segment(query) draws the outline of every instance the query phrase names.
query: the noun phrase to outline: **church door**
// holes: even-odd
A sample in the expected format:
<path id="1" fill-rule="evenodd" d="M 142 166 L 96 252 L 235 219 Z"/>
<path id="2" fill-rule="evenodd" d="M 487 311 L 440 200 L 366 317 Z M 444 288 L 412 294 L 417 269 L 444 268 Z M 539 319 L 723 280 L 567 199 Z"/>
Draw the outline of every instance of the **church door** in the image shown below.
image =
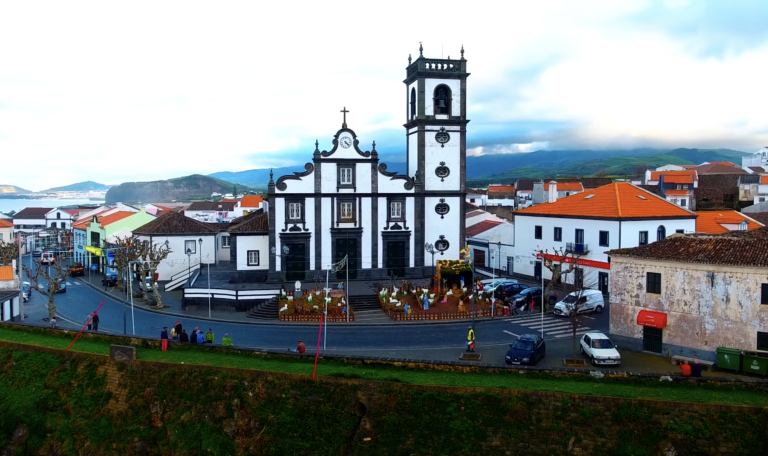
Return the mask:
<path id="1" fill-rule="evenodd" d="M 348 258 L 349 279 L 355 279 L 358 268 L 357 247 L 358 240 L 355 238 L 335 238 L 335 254 L 334 263 L 342 260 L 346 255 Z M 336 273 L 336 280 L 346 280 L 347 276 L 347 268 L 344 268 Z"/>
<path id="2" fill-rule="evenodd" d="M 285 257 L 286 263 L 285 267 L 286 273 L 286 280 L 290 282 L 298 280 L 301 281 L 305 280 L 306 251 L 306 244 L 302 243 L 297 243 L 295 244 L 287 244 L 289 252 Z"/>
<path id="3" fill-rule="evenodd" d="M 405 244 L 403 241 L 387 241 L 386 246 L 386 261 L 387 275 L 391 278 L 393 274 L 397 278 L 402 278 L 405 274 L 405 269 L 407 262 Z"/>

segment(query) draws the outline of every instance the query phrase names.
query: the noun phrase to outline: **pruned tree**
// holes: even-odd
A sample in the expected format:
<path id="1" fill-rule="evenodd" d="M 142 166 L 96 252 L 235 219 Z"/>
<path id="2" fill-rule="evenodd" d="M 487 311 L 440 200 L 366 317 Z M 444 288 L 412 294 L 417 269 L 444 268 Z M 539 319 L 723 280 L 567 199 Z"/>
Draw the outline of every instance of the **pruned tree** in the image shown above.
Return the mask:
<path id="1" fill-rule="evenodd" d="M 571 322 L 572 338 L 572 359 L 576 359 L 577 349 L 579 345 L 578 336 L 578 332 L 584 311 L 584 307 L 587 302 L 586 290 L 597 289 L 596 271 L 592 268 L 577 267 L 574 271 L 577 272 L 574 276 L 574 284 L 575 290 L 570 294 L 564 298 L 563 302 L 571 308 L 567 316 Z"/>
<path id="2" fill-rule="evenodd" d="M 141 280 L 140 281 L 141 298 L 147 301 L 145 277 L 150 277 L 150 285 L 152 289 L 155 300 L 155 305 L 159 308 L 163 308 L 162 299 L 155 278 L 155 273 L 160 263 L 167 258 L 171 251 L 167 243 L 162 244 L 158 244 L 142 241 L 140 244 L 139 258 L 137 266 Z"/>
<path id="3" fill-rule="evenodd" d="M 574 271 L 578 265 L 578 260 L 585 254 L 579 254 L 561 247 L 553 247 L 552 253 L 547 249 L 536 251 L 535 255 L 542 260 L 543 267 L 551 272 L 551 278 L 544 291 L 543 297 L 549 297 L 555 285 L 561 282 L 562 277 Z M 542 297 L 542 302 L 547 301 Z"/>
<path id="4" fill-rule="evenodd" d="M 594 177 L 602 178 L 608 176 L 608 171 L 604 169 L 601 169 L 594 174 Z"/>
<path id="5" fill-rule="evenodd" d="M 11 265 L 14 259 L 18 259 L 19 255 L 18 245 L 13 242 L 7 242 L 0 240 L 0 261 L 2 265 Z"/>
<path id="6" fill-rule="evenodd" d="M 56 262 L 52 265 L 44 265 L 38 260 L 34 260 L 35 268 L 33 272 L 29 267 L 22 266 L 30 281 L 30 288 L 37 291 L 48 298 L 48 316 L 49 320 L 55 318 L 56 313 L 55 298 L 56 293 L 60 290 L 60 282 L 64 281 L 69 275 L 70 269 L 62 267 L 61 262 Z"/>
<path id="7" fill-rule="evenodd" d="M 142 258 L 143 248 L 142 241 L 136 236 L 132 236 L 121 239 L 119 238 L 109 244 L 114 256 L 114 263 L 110 266 L 117 270 L 117 280 L 116 287 L 121 289 L 124 285 L 123 280 L 124 274 L 130 282 L 130 276 L 126 272 L 128 271 L 130 263 L 138 260 Z"/>

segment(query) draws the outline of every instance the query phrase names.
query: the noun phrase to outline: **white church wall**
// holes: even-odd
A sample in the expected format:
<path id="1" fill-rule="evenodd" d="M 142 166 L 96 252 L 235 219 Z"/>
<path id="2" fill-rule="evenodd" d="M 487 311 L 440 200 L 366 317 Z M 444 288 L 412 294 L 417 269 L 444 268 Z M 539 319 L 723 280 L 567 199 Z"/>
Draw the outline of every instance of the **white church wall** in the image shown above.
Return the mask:
<path id="1" fill-rule="evenodd" d="M 459 133 L 452 133 L 450 141 L 442 147 L 435 139 L 435 132 L 429 131 L 426 134 L 425 172 L 426 190 L 458 190 L 460 187 L 460 164 Z M 443 180 L 435 175 L 435 171 L 443 161 L 449 169 L 451 173 Z"/>
<path id="2" fill-rule="evenodd" d="M 337 168 L 335 163 L 326 162 L 321 165 L 321 189 L 322 193 L 335 193 L 337 185 Z"/>
<path id="3" fill-rule="evenodd" d="M 418 166 L 418 133 L 414 133 L 407 136 L 408 146 L 408 157 L 407 155 L 408 164 L 407 175 L 413 175 Z M 381 183 L 381 177 L 380 180 Z M 381 186 L 380 189 L 381 192 Z"/>
<path id="4" fill-rule="evenodd" d="M 370 193 L 372 189 L 371 186 L 371 166 L 370 162 L 365 162 L 363 163 L 357 163 L 356 166 L 355 184 L 357 192 L 364 193 Z M 369 214 L 369 211 L 364 211 L 364 214 Z"/>
<path id="5" fill-rule="evenodd" d="M 413 193 L 414 189 L 408 190 L 404 189 L 405 180 L 401 179 L 393 179 L 384 175 L 379 172 L 378 179 L 378 189 L 379 193 Z"/>
<path id="6" fill-rule="evenodd" d="M 322 198 L 322 213 L 324 225 L 326 228 L 321 231 L 323 232 L 314 234 L 321 237 L 321 247 L 322 251 L 321 266 L 326 269 L 332 262 L 332 241 L 330 229 L 327 228 L 329 226 L 331 218 L 330 216 L 332 209 L 332 202 L 330 197 Z"/>
<path id="7" fill-rule="evenodd" d="M 383 259 L 383 252 L 384 248 L 381 236 L 381 227 L 385 226 L 387 218 L 387 197 L 378 197 L 378 222 L 379 227 L 378 234 L 379 238 L 378 247 L 378 265 L 377 267 L 381 268 L 384 266 Z"/>
<path id="8" fill-rule="evenodd" d="M 237 270 L 268 270 L 270 257 L 269 246 L 269 235 L 252 235 L 244 236 L 240 235 L 237 240 L 237 254 L 238 262 L 236 266 Z M 258 251 L 259 265 L 248 266 L 248 251 Z"/>
<path id="9" fill-rule="evenodd" d="M 414 254 L 415 256 L 415 238 L 414 234 L 416 227 L 416 223 L 424 223 L 421 221 L 416 221 L 415 214 L 415 206 L 413 198 L 408 198 L 406 204 L 406 220 L 410 221 L 408 226 L 409 226 L 411 230 L 410 243 L 410 250 L 409 267 L 414 267 L 415 265 Z M 386 222 L 386 213 L 384 219 Z M 424 246 L 419 246 L 422 248 Z"/>
<path id="10" fill-rule="evenodd" d="M 452 115 L 456 116 L 460 115 L 460 80 L 440 79 L 425 79 L 425 115 L 434 115 L 433 100 L 434 91 L 437 86 L 443 84 L 447 86 L 451 89 L 452 104 L 451 108 Z"/>
<path id="11" fill-rule="evenodd" d="M 311 234 L 308 253 L 309 257 L 310 270 L 314 270 L 315 264 L 315 251 L 316 233 L 314 233 L 315 207 L 314 198 L 307 198 L 304 205 L 305 211 L 306 229 L 308 229 Z"/>
<path id="12" fill-rule="evenodd" d="M 285 191 L 281 191 L 276 189 L 277 194 L 304 193 L 314 193 L 314 173 L 311 173 L 307 176 L 303 177 L 299 180 L 286 180 L 283 182 L 287 185 L 287 189 Z"/>
<path id="13" fill-rule="evenodd" d="M 362 203 L 362 209 L 361 226 L 363 226 L 362 241 L 362 249 L 361 268 L 372 268 L 372 258 L 371 254 L 372 244 L 372 225 L 371 198 L 363 198 Z"/>

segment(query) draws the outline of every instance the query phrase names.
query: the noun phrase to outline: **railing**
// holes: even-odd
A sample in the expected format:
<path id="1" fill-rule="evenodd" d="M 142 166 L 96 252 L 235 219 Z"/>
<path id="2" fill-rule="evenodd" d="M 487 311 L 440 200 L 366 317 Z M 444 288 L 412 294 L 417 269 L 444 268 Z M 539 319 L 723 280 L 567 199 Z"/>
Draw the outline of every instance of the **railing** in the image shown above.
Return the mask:
<path id="1" fill-rule="evenodd" d="M 408 74 L 409 76 L 419 71 L 443 72 L 450 73 L 460 73 L 466 71 L 465 67 L 466 61 L 449 59 L 426 59 L 422 57 L 416 60 L 413 65 L 409 68 Z"/>
<path id="2" fill-rule="evenodd" d="M 200 263 L 197 264 L 178 273 L 173 275 L 168 283 L 165 284 L 164 289 L 166 291 L 171 291 L 176 289 L 185 284 L 192 274 L 200 269 Z"/>
<path id="3" fill-rule="evenodd" d="M 589 252 L 588 244 L 582 243 L 566 243 L 566 252 L 573 253 L 581 254 L 585 254 Z"/>
<path id="4" fill-rule="evenodd" d="M 267 300 L 278 295 L 280 291 L 279 289 L 261 290 L 239 290 L 210 288 L 184 288 L 184 298 L 203 298 L 207 299 L 210 295 L 211 299 L 221 299 L 235 301 L 246 301 Z"/>

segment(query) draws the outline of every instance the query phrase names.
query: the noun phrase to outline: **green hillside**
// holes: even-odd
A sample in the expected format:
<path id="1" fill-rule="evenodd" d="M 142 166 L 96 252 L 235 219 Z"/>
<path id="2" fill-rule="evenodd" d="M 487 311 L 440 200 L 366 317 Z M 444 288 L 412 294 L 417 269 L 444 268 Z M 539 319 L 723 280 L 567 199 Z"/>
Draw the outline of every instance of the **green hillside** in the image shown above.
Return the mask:
<path id="1" fill-rule="evenodd" d="M 5 195 L 3 194 L 12 195 L 29 194 L 33 192 L 13 185 L 0 184 L 0 195 Z"/>
<path id="2" fill-rule="evenodd" d="M 52 192 L 75 191 L 103 191 L 108 190 L 112 186 L 102 184 L 92 181 L 87 181 L 78 183 L 65 186 L 57 187 L 45 190 L 42 192 Z"/>
<path id="3" fill-rule="evenodd" d="M 148 182 L 129 182 L 110 188 L 106 195 L 107 203 L 122 202 L 182 201 L 186 201 L 194 199 L 208 199 L 213 192 L 225 194 L 235 191 L 242 192 L 252 190 L 248 187 L 202 175 L 191 175 L 172 179 Z"/>

